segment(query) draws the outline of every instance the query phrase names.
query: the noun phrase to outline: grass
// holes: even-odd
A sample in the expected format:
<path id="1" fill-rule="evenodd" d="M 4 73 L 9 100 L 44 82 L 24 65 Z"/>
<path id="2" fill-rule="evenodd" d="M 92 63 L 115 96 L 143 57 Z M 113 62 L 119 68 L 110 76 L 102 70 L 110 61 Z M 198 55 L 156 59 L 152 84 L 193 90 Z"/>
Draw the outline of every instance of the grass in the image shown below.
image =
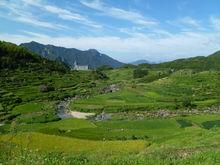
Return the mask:
<path id="1" fill-rule="evenodd" d="M 91 122 L 87 121 L 89 120 L 75 119 L 64 119 L 62 120 L 45 123 L 37 123 L 25 124 L 21 124 L 15 125 L 15 127 L 16 131 L 21 132 L 36 132 L 42 130 L 46 130 L 47 134 L 48 132 L 48 130 L 52 129 L 63 130 L 67 130 L 65 131 L 78 129 L 85 128 L 93 128 L 97 126 Z M 5 126 L 0 127 L 0 131 L 1 129 L 9 133 L 8 131 L 10 130 L 10 124 L 3 125 Z"/>
<path id="2" fill-rule="evenodd" d="M 39 123 L 34 124 L 18 125 L 16 126 L 16 130 L 20 132 L 34 132 L 32 131 L 39 132 L 46 134 L 62 136 L 75 138 L 89 140 L 97 140 L 95 141 L 104 140 L 112 140 L 110 141 L 119 140 L 133 140 L 142 139 L 149 140 L 154 142 L 163 140 L 168 139 L 174 136 L 186 134 L 188 129 L 189 131 L 191 127 L 195 131 L 199 131 L 205 128 L 203 125 L 206 122 L 214 122 L 220 119 L 218 115 L 209 115 L 213 117 L 212 118 L 205 115 L 195 115 L 195 116 L 158 119 L 131 120 L 124 119 L 116 120 L 118 119 L 113 119 L 109 121 L 94 122 L 86 120 L 78 119 L 67 119 L 43 124 Z M 3 128 L 7 129 L 8 125 L 4 125 Z M 202 121 L 199 123 L 198 121 Z"/>
<path id="3" fill-rule="evenodd" d="M 0 155 L 2 159 L 1 160 L 10 164 L 30 164 L 28 163 L 35 164 L 65 164 L 69 165 L 69 164 L 92 165 L 110 165 L 115 164 L 128 165 L 132 165 L 147 164 L 151 165 L 158 164 L 168 164 L 181 165 L 190 164 L 188 165 L 201 164 L 207 165 L 214 164 L 218 164 L 220 160 L 218 156 L 220 153 L 219 151 L 215 151 L 207 150 L 202 152 L 198 152 L 192 153 L 188 150 L 180 151 L 182 150 L 172 151 L 167 151 L 166 153 L 156 152 L 149 154 L 126 154 L 119 157 L 104 156 L 100 157 L 94 156 L 89 156 L 85 154 L 66 154 L 58 152 L 51 152 L 49 153 L 45 152 L 41 152 L 33 150 L 21 149 L 14 151 L 14 148 L 13 152 L 4 152 L 4 154 Z M 8 155 L 13 155 L 15 159 L 9 159 Z"/>
<path id="4" fill-rule="evenodd" d="M 39 133 L 25 133 L 21 134 L 16 135 L 16 137 L 11 140 L 11 142 L 22 145 L 23 147 L 41 150 L 42 151 L 54 151 L 72 153 L 87 153 L 96 155 L 101 154 L 113 154 L 134 153 L 139 151 L 143 151 L 146 147 L 148 143 L 148 142 L 140 140 L 134 141 L 128 141 L 124 142 L 118 141 L 98 141 L 84 140 L 65 137 L 62 137 L 54 135 L 47 135 Z M 8 141 L 8 139 L 12 139 L 10 135 L 0 136 L 0 142 Z M 120 150 L 118 150 L 118 146 L 120 146 Z"/>
<path id="5" fill-rule="evenodd" d="M 29 113 L 38 112 L 43 110 L 43 105 L 38 103 L 28 103 L 26 104 L 20 105 L 15 107 L 12 111 L 13 114 L 25 114 Z"/>
<path id="6" fill-rule="evenodd" d="M 204 164 L 215 163 L 219 161 L 218 157 L 220 148 L 219 137 L 220 129 L 210 130 L 194 127 L 184 128 L 185 131 L 173 133 L 178 129 L 172 129 L 172 135 L 168 135 L 167 130 L 162 133 L 161 130 L 156 128 L 157 135 L 161 137 L 157 140 L 148 139 L 146 140 L 115 140 L 111 141 L 101 140 L 98 141 L 65 137 L 54 135 L 48 135 L 40 133 L 20 133 L 13 136 L 13 134 L 3 135 L 0 136 L 0 141 L 4 144 L 11 143 L 15 145 L 3 150 L 5 151 L 12 150 L 9 155 L 13 153 L 14 155 L 24 154 L 21 156 L 16 156 L 15 159 L 23 159 L 21 158 L 25 153 L 28 155 L 28 159 L 32 159 L 44 162 L 47 161 L 42 158 L 46 158 L 52 161 L 66 162 L 68 159 L 69 163 L 78 162 L 77 164 L 108 164 L 117 163 L 124 164 L 141 164 L 145 163 L 154 164 L 156 163 L 161 164 L 196 164 L 200 162 Z M 4 155 L 4 160 L 8 157 L 2 152 L 0 156 Z M 167 136 L 161 139 L 162 134 L 166 134 Z M 17 153 L 13 146 L 17 146 Z M 144 130 L 139 127 L 138 129 Z M 48 153 L 50 153 L 50 159 Z"/>
<path id="7" fill-rule="evenodd" d="M 207 121 L 202 123 L 202 126 L 207 129 L 210 129 L 214 127 L 220 127 L 220 120 L 216 120 L 214 121 Z"/>
<path id="8" fill-rule="evenodd" d="M 109 73 L 110 81 L 114 82 L 114 78 L 122 79 L 124 80 L 121 84 L 121 90 L 117 92 L 100 95 L 96 95 L 88 99 L 76 101 L 73 102 L 70 107 L 74 110 L 85 111 L 90 111 L 105 110 L 109 112 L 132 111 L 132 110 L 136 111 L 137 109 L 141 110 L 146 110 L 169 109 L 173 110 L 178 109 L 185 109 L 184 104 L 184 99 L 189 99 L 196 108 L 201 109 L 213 105 L 218 105 L 220 101 L 219 95 L 220 83 L 218 83 L 220 79 L 220 73 L 213 71 L 209 71 L 199 72 L 192 75 L 185 71 L 183 75 L 180 71 L 180 73 L 175 73 L 167 77 L 162 78 L 156 80 L 152 82 L 144 83 L 135 82 L 130 77 L 129 72 L 131 75 L 131 69 L 121 69 L 119 75 L 115 75 L 119 70 L 108 71 Z M 127 75 L 127 78 L 123 77 Z"/>
<path id="9" fill-rule="evenodd" d="M 219 120 L 219 115 L 215 115 L 207 114 L 205 115 L 195 115 L 187 116 L 186 119 L 189 120 L 194 123 L 201 126 L 202 123 L 208 121 L 212 121 Z"/>
<path id="10" fill-rule="evenodd" d="M 6 162 L 11 162 L 10 156 L 14 155 L 17 163 L 26 161 L 21 157 L 28 156 L 27 162 L 35 161 L 32 163 L 40 162 L 45 163 L 49 161 L 70 164 L 76 163 L 77 164 L 140 164 L 147 163 L 152 164 L 156 163 L 161 164 L 194 164 L 199 162 L 214 163 L 218 162 L 218 156 L 220 148 L 219 137 L 220 139 L 220 128 L 216 127 L 211 129 L 206 129 L 202 126 L 204 122 L 214 122 L 219 119 L 219 115 L 196 115 L 192 116 L 160 119 L 126 120 L 126 119 L 95 122 L 81 119 L 67 119 L 43 124 L 39 123 L 15 126 L 16 135 L 14 132 L 0 135 L 0 144 L 4 146 L 0 148 L 4 151 L 0 155 Z M 187 124 L 192 123 L 192 125 Z"/>
<path id="11" fill-rule="evenodd" d="M 193 125 L 190 121 L 182 119 L 178 119 L 177 121 L 180 125 L 182 129 L 183 128 L 194 126 Z"/>
<path id="12" fill-rule="evenodd" d="M 13 73 L 9 72 L 5 79 L 3 75 L 0 84 L 0 111 L 1 109 L 0 117 L 9 116 L 5 125 L 0 126 L 0 159 L 0 163 L 17 164 L 57 164 L 147 164 L 190 164 L 217 164 L 220 147 L 220 119 L 219 115 L 204 114 L 161 118 L 157 117 L 149 118 L 143 115 L 146 113 L 153 113 L 159 109 L 172 111 L 179 110 L 189 110 L 193 107 L 185 107 L 183 103 L 188 99 L 190 102 L 190 106 L 194 105 L 199 111 L 205 109 L 210 106 L 218 106 L 220 99 L 219 95 L 220 89 L 220 73 L 217 71 L 212 71 L 196 72 L 192 74 L 190 70 L 183 70 L 168 74 L 166 70 L 149 69 L 149 75 L 137 79 L 133 79 L 133 69 L 120 68 L 111 70 L 105 72 L 110 79 L 106 80 L 95 79 L 93 72 L 72 72 L 64 74 L 52 73 L 36 73 L 17 70 Z M 76 119 L 64 119 L 62 120 L 57 117 L 57 103 L 67 97 L 72 97 L 79 94 L 82 98 L 70 103 L 70 108 L 73 110 L 99 113 L 103 111 L 112 113 L 112 120 L 100 121 Z M 118 84 L 120 88 L 119 92 L 100 94 L 103 88 L 111 84 Z M 48 84 L 53 86 L 56 90 L 48 92 L 40 92 L 39 86 L 43 84 Z"/>

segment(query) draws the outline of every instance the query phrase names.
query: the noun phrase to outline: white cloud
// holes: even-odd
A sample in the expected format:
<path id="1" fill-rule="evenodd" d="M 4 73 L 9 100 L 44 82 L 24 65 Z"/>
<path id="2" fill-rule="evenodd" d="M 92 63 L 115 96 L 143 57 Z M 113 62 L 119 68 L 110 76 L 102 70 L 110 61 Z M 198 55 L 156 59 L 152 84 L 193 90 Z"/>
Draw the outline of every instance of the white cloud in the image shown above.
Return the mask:
<path id="1" fill-rule="evenodd" d="M 219 30 L 220 30 L 220 18 L 219 18 L 215 16 L 211 16 L 210 19 L 212 25 L 214 29 Z"/>
<path id="2" fill-rule="evenodd" d="M 201 27 L 199 21 L 196 20 L 188 16 L 186 17 L 184 17 L 179 20 L 179 22 L 184 24 L 187 25 L 198 28 Z"/>
<path id="3" fill-rule="evenodd" d="M 11 1 L 4 0 L 0 1 L 0 8 L 8 9 L 8 13 L 0 12 L 0 16 L 6 18 L 6 19 L 10 19 L 14 21 L 26 23 L 31 25 L 36 26 L 44 27 L 54 29 L 61 29 L 66 28 L 64 29 L 69 29 L 67 26 L 55 23 L 49 21 L 41 20 L 36 16 L 41 14 L 39 14 L 33 13 L 33 7 L 37 8 L 38 12 L 42 10 L 47 12 L 51 14 L 55 14 L 61 19 L 70 21 L 74 21 L 81 24 L 92 27 L 97 28 L 101 28 L 102 26 L 92 21 L 88 18 L 85 16 L 81 15 L 77 13 L 74 13 L 68 10 L 55 6 L 45 4 L 45 1 L 37 0 L 25 0 Z"/>
<path id="4" fill-rule="evenodd" d="M 3 0 L 0 4 L 0 9 L 2 8 L 7 10 L 9 12 L 0 12 L 0 17 L 4 17 L 2 18 L 13 20 L 13 21 L 25 23 L 33 26 L 40 27 L 48 28 L 53 29 L 68 29 L 68 27 L 64 25 L 59 24 L 41 20 L 35 16 L 30 12 L 29 13 L 29 9 L 24 6 L 23 7 L 23 3 L 10 1 Z M 38 4 L 36 2 L 38 1 L 26 0 L 22 0 L 30 4 L 36 4 L 34 5 Z"/>
<path id="5" fill-rule="evenodd" d="M 54 29 L 66 29 L 69 28 L 63 25 L 53 23 L 42 21 L 41 21 L 37 19 L 32 16 L 25 16 L 21 15 L 19 16 L 15 19 L 14 20 L 14 21 L 26 23 L 37 27 L 42 27 Z"/>
<path id="6" fill-rule="evenodd" d="M 184 16 L 186 17 L 182 17 L 174 20 L 168 20 L 167 23 L 171 25 L 175 26 L 181 29 L 189 28 L 192 29 L 200 30 L 204 29 L 201 25 L 201 21 L 195 19 L 189 16 Z"/>
<path id="7" fill-rule="evenodd" d="M 74 13 L 68 10 L 57 7 L 56 6 L 46 5 L 47 6 L 42 6 L 43 9 L 51 13 L 57 14 L 59 18 L 66 20 L 74 21 L 78 21 L 76 22 L 83 24 L 97 28 L 101 28 L 102 26 L 94 22 L 89 20 L 89 19 L 84 16 L 81 15 L 77 13 Z"/>
<path id="8" fill-rule="evenodd" d="M 41 43 L 67 47 L 71 48 L 73 47 L 85 50 L 85 49 L 94 48 L 115 58 L 124 62 L 127 62 L 139 59 L 144 59 L 152 61 L 164 61 L 200 55 L 207 55 L 220 49 L 220 18 L 213 16 L 210 17 L 209 24 L 204 25 L 204 23 L 189 16 L 179 18 L 170 22 L 171 24 L 177 26 L 180 31 L 175 33 L 167 31 L 160 26 L 162 25 L 157 25 L 157 21 L 149 19 L 137 12 L 129 11 L 104 4 L 98 0 L 87 1 L 89 0 L 81 0 L 81 3 L 88 7 L 101 11 L 105 15 L 129 21 L 135 25 L 132 27 L 126 27 L 120 28 L 114 27 L 106 29 L 106 31 L 111 31 L 112 36 L 107 35 L 105 32 L 97 34 L 98 37 L 90 36 L 93 34 L 87 34 L 87 36 L 82 36 L 78 37 L 72 36 L 62 36 L 58 35 L 53 37 L 35 32 L 25 31 L 23 30 L 19 33 L 23 35 L 3 34 L 0 35 L 0 39 L 16 43 L 28 42 L 33 40 Z M 69 28 L 63 25 L 39 19 L 41 18 L 29 12 L 32 7 L 38 10 L 43 11 L 47 14 L 52 14 L 63 20 L 75 21 L 76 22 L 93 27 L 99 27 L 100 25 L 85 16 L 60 7 L 46 4 L 43 4 L 41 0 L 20 0 L 25 4 L 19 3 L 11 3 L 7 4 L 4 0 L 0 2 L 0 8 L 2 6 L 10 11 L 9 13 L 5 14 L 4 11 L 0 11 L 0 16 L 20 22 L 37 26 L 54 29 L 58 29 Z M 127 37 L 118 35 L 113 31 L 121 32 L 128 34 Z M 200 30 L 205 27 L 210 27 L 206 30 Z M 186 30 L 181 30 L 185 28 Z"/>
<path id="9" fill-rule="evenodd" d="M 137 12 L 125 10 L 123 9 L 110 6 L 108 6 L 100 1 L 98 0 L 89 1 L 85 0 L 81 0 L 81 3 L 86 6 L 88 7 L 102 12 L 108 16 L 115 17 L 113 18 L 129 21 L 136 24 L 141 25 L 147 26 L 152 25 L 157 25 L 158 23 L 156 20 L 147 18 L 141 14 Z"/>
<path id="10" fill-rule="evenodd" d="M 146 59 L 152 61 L 162 61 L 173 60 L 179 58 L 183 58 L 200 55 L 207 55 L 212 53 L 220 49 L 220 42 L 219 40 L 220 34 L 212 33 L 187 32 L 178 34 L 168 35 L 166 37 L 158 38 L 150 37 L 143 34 L 142 36 L 132 36 L 128 38 L 124 38 L 108 36 L 102 37 L 88 37 L 84 36 L 78 37 L 65 36 L 57 37 L 53 37 L 42 34 L 35 33 L 31 32 L 23 32 L 29 35 L 19 35 L 1 34 L 0 39 L 16 43 L 28 42 L 33 40 L 41 43 L 48 44 L 52 44 L 58 46 L 62 46 L 71 48 L 73 47 L 84 50 L 90 48 L 94 48 L 115 58 L 124 62 L 127 62 L 139 59 Z"/>

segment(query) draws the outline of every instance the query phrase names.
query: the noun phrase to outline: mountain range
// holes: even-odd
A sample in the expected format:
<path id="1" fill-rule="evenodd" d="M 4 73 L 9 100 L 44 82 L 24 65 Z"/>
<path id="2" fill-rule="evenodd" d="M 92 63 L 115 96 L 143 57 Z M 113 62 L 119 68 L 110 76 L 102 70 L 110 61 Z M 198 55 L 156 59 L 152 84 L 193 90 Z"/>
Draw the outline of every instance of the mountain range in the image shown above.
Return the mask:
<path id="1" fill-rule="evenodd" d="M 120 67 L 124 64 L 106 55 L 101 53 L 94 49 L 91 49 L 84 51 L 73 48 L 69 48 L 59 47 L 51 45 L 45 45 L 32 41 L 33 42 L 19 44 L 22 46 L 30 50 L 31 51 L 36 53 L 50 60 L 56 60 L 61 61 L 70 66 L 70 67 L 74 67 L 74 65 L 75 61 L 78 65 L 88 65 L 90 69 L 94 69 L 104 65 L 108 65 L 114 68 Z"/>
<path id="2" fill-rule="evenodd" d="M 34 42 L 27 43 L 20 46 L 7 42 L 1 41 L 0 44 L 0 68 L 16 69 L 22 67 L 38 69 L 40 68 L 44 70 L 68 70 L 66 65 L 57 61 L 61 61 L 73 67 L 75 61 L 80 65 L 88 65 L 92 68 L 96 68 L 103 65 L 107 65 L 115 67 L 119 67 L 123 65 L 123 63 L 117 61 L 107 56 L 108 55 L 101 54 L 97 51 L 93 49 L 86 51 L 82 51 L 75 49 L 70 49 L 48 45 L 44 45 Z M 220 70 L 220 50 L 208 56 L 201 56 L 183 59 L 174 60 L 174 61 L 157 64 L 147 64 L 148 67 L 155 68 L 168 68 L 177 70 L 186 69 L 201 70 L 199 71 L 206 70 Z"/>
<path id="3" fill-rule="evenodd" d="M 145 64 L 150 64 L 152 63 L 147 60 L 142 59 L 140 60 L 139 60 L 129 63 L 134 65 Z"/>

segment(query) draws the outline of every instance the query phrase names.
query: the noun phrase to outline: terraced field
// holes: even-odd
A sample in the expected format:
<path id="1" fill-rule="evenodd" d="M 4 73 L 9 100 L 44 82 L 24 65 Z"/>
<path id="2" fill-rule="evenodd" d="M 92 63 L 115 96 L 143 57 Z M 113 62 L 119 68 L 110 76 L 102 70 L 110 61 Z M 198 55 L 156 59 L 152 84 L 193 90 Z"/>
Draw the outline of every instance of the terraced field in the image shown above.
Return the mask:
<path id="1" fill-rule="evenodd" d="M 220 140 L 220 127 L 218 122 L 220 119 L 220 115 L 197 115 L 184 117 L 159 119 L 129 120 L 119 120 L 101 121 L 97 122 L 80 119 L 67 119 L 55 122 L 50 122 L 46 124 L 30 124 L 14 126 L 14 132 L 0 136 L 1 148 L 13 155 L 16 156 L 16 160 L 7 160 L 12 163 L 14 161 L 25 162 L 31 160 L 22 160 L 21 149 L 23 154 L 27 154 L 32 161 L 41 160 L 38 156 L 42 154 L 46 157 L 60 154 L 60 158 L 50 158 L 57 163 L 61 161 L 66 161 L 73 158 L 75 162 L 83 164 L 111 164 L 115 161 L 124 164 L 128 162 L 138 164 L 146 161 L 153 165 L 154 160 L 159 163 L 173 162 L 177 164 L 189 161 L 191 163 L 199 161 L 209 163 L 217 163 L 218 159 Z M 207 122 L 215 123 L 212 128 L 206 126 Z M 1 153 L 1 158 L 6 160 L 5 153 Z M 12 125 L 5 125 L 0 127 L 6 129 Z M 15 131 L 21 132 L 15 134 Z M 204 153 L 210 153 L 205 156 Z M 212 157 L 208 157 L 212 153 Z M 163 156 L 168 158 L 164 159 Z"/>
<path id="2" fill-rule="evenodd" d="M 59 72 L 43 72 L 31 71 L 27 69 L 7 70 L 7 72 L 0 71 L 0 123 L 0 163 L 5 164 L 86 164 L 93 165 L 102 164 L 106 165 L 117 164 L 127 165 L 144 164 L 219 164 L 220 146 L 220 95 L 220 72 L 216 70 L 198 71 L 188 69 L 171 71 L 167 68 L 143 68 L 148 70 L 148 74 L 138 78 L 134 76 L 134 72 L 137 67 L 123 67 L 116 69 L 100 71 L 69 71 L 63 74 Z M 64 103 L 66 109 L 78 112 L 93 113 L 96 115 L 86 119 L 66 118 L 59 118 L 59 103 Z"/>
<path id="3" fill-rule="evenodd" d="M 192 108 L 202 109 L 214 105 L 218 105 L 220 101 L 219 95 L 220 83 L 219 85 L 220 76 L 219 72 L 211 71 L 200 72 L 192 74 L 190 70 L 186 70 L 181 72 L 177 72 L 172 74 L 168 77 L 160 78 L 152 82 L 146 83 L 144 82 L 146 78 L 135 79 L 131 79 L 132 73 L 126 70 L 120 70 L 120 72 L 112 71 L 107 72 L 110 78 L 110 82 L 114 83 L 114 78 L 118 76 L 118 80 L 124 79 L 124 81 L 117 82 L 121 85 L 121 90 L 117 92 L 104 94 L 100 95 L 96 95 L 88 99 L 75 101 L 71 104 L 71 108 L 81 111 L 87 111 L 91 112 L 95 111 L 104 110 L 107 112 L 113 112 L 141 110 L 146 110 L 171 109 L 169 110 L 182 109 L 187 108 L 184 102 L 189 103 Z M 156 74 L 153 70 L 151 74 Z"/>

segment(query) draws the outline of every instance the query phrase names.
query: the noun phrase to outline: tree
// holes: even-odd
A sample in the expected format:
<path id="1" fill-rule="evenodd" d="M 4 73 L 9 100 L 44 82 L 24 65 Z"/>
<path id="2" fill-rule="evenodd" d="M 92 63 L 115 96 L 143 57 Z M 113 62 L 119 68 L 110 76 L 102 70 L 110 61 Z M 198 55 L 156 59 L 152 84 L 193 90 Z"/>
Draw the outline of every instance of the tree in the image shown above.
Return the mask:
<path id="1" fill-rule="evenodd" d="M 188 97 L 184 98 L 184 99 L 182 103 L 182 106 L 186 108 L 191 108 L 196 107 L 196 105 L 192 103 L 192 99 Z"/>
<path id="2" fill-rule="evenodd" d="M 133 78 L 141 78 L 147 75 L 148 75 L 148 70 L 146 69 L 142 69 L 138 68 L 134 70 L 133 73 Z"/>
<path id="3" fill-rule="evenodd" d="M 100 71 L 112 70 L 114 68 L 108 65 L 103 65 L 99 67 L 98 66 L 97 70 Z"/>

